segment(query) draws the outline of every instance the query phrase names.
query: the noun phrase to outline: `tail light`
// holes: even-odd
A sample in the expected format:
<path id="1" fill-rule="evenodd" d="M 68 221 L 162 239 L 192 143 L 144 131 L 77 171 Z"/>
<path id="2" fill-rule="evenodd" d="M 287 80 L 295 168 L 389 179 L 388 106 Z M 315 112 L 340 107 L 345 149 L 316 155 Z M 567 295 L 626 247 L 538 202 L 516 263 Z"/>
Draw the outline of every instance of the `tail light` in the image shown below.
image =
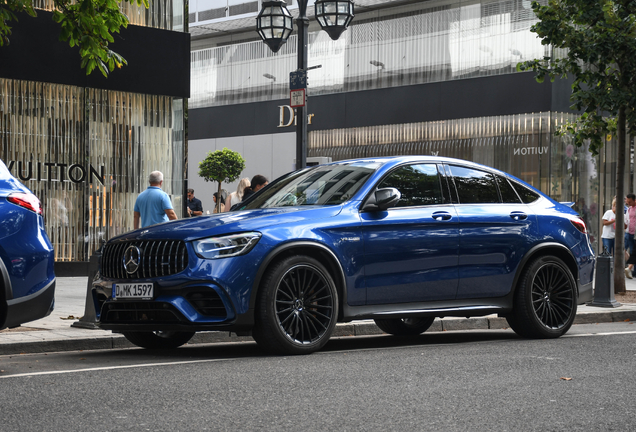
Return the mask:
<path id="1" fill-rule="evenodd" d="M 585 223 L 582 218 L 576 217 L 574 218 L 569 219 L 574 226 L 574 227 L 582 233 L 586 235 L 587 231 Z"/>
<path id="2" fill-rule="evenodd" d="M 42 214 L 42 210 L 39 199 L 35 195 L 31 194 L 23 193 L 13 193 L 7 197 L 7 201 L 32 211 L 38 214 Z"/>

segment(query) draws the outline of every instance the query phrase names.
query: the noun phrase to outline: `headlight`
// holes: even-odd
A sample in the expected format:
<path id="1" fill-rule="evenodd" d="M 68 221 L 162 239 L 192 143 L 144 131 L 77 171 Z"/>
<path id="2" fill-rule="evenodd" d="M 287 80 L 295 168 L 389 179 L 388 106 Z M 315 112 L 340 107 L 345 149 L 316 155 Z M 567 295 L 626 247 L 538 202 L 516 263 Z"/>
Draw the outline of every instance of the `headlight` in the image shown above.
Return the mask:
<path id="1" fill-rule="evenodd" d="M 194 248 L 198 256 L 202 258 L 209 259 L 232 257 L 248 253 L 257 243 L 261 237 L 261 233 L 255 232 L 248 232 L 246 233 L 236 234 L 218 237 L 211 237 L 193 242 Z"/>

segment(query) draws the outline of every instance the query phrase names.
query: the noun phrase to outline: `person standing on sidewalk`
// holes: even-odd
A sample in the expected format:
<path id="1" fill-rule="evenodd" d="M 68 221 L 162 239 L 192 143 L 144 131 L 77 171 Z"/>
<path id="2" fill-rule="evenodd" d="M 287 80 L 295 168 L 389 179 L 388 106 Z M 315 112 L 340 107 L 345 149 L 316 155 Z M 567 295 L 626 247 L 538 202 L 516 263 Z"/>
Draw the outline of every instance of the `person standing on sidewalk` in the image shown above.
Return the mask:
<path id="1" fill-rule="evenodd" d="M 227 198 L 225 202 L 225 211 L 229 211 L 233 205 L 240 203 L 243 199 L 243 195 L 246 188 L 250 187 L 251 183 L 250 184 L 250 179 L 246 177 L 240 180 L 236 191 L 231 193 Z"/>
<path id="2" fill-rule="evenodd" d="M 200 216 L 204 214 L 203 213 L 202 202 L 198 199 L 194 197 L 194 190 L 190 188 L 187 191 L 187 211 L 188 217 Z"/>
<path id="3" fill-rule="evenodd" d="M 606 211 L 602 218 L 603 229 L 602 230 L 602 241 L 603 249 L 608 253 L 613 254 L 614 250 L 615 238 L 615 224 L 616 198 L 614 198 L 612 202 L 612 209 Z"/>
<path id="4" fill-rule="evenodd" d="M 268 181 L 266 177 L 262 175 L 255 175 L 250 182 L 252 184 L 244 189 L 243 200 L 246 200 L 250 196 L 257 192 L 264 187 L 268 185 Z"/>
<path id="5" fill-rule="evenodd" d="M 168 194 L 161 190 L 163 179 L 163 174 L 159 171 L 153 171 L 149 177 L 149 187 L 137 197 L 134 208 L 134 227 L 135 229 L 169 221 L 170 220 L 177 220 L 178 218 L 174 210 Z"/>
<path id="6" fill-rule="evenodd" d="M 636 195 L 633 193 L 626 194 L 625 203 L 627 207 L 626 218 L 625 218 L 627 225 L 625 236 L 625 248 L 629 253 L 630 257 L 628 259 L 632 257 L 636 251 L 636 246 L 634 238 L 636 231 Z M 635 262 L 630 262 L 625 270 L 627 278 L 632 278 Z"/>

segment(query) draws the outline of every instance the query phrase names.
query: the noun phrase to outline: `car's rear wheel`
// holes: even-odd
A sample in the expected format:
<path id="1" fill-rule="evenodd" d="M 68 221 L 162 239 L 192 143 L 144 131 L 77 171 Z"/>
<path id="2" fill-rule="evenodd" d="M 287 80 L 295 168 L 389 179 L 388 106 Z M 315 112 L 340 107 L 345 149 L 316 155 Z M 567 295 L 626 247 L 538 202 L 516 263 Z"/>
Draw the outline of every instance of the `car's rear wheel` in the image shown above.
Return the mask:
<path id="1" fill-rule="evenodd" d="M 567 332 L 575 319 L 577 308 L 577 289 L 575 280 L 571 272 L 564 262 L 557 257 L 545 256 L 536 259 L 524 270 L 515 295 L 512 315 L 508 316 L 507 320 L 513 330 L 521 336 L 531 338 L 554 338 L 559 337 Z"/>
<path id="2" fill-rule="evenodd" d="M 397 336 L 416 336 L 428 330 L 433 323 L 435 318 L 433 317 L 417 317 L 413 318 L 391 319 L 375 319 L 374 321 L 379 328 L 386 333 Z"/>
<path id="3" fill-rule="evenodd" d="M 152 332 L 122 332 L 123 335 L 132 343 L 140 347 L 151 349 L 170 349 L 179 347 L 186 343 L 194 336 L 195 332 L 162 331 L 156 331 Z"/>
<path id="4" fill-rule="evenodd" d="M 337 321 L 338 299 L 334 281 L 325 267 L 317 260 L 311 257 L 298 255 L 286 258 L 278 262 L 266 272 L 258 294 L 255 315 L 255 324 L 252 334 L 257 343 L 270 352 L 281 354 L 307 354 L 317 351 L 326 344 L 334 330 Z"/>

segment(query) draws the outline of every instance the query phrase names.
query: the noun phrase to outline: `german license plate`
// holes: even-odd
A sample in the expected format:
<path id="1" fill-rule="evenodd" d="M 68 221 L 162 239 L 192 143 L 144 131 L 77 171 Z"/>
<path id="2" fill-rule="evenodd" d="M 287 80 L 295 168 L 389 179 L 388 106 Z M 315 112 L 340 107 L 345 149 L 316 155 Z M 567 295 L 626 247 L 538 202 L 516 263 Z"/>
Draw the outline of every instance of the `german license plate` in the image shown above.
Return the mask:
<path id="1" fill-rule="evenodd" d="M 151 283 L 129 283 L 127 284 L 113 284 L 113 290 L 112 295 L 113 299 L 152 299 L 154 294 L 154 285 Z"/>

